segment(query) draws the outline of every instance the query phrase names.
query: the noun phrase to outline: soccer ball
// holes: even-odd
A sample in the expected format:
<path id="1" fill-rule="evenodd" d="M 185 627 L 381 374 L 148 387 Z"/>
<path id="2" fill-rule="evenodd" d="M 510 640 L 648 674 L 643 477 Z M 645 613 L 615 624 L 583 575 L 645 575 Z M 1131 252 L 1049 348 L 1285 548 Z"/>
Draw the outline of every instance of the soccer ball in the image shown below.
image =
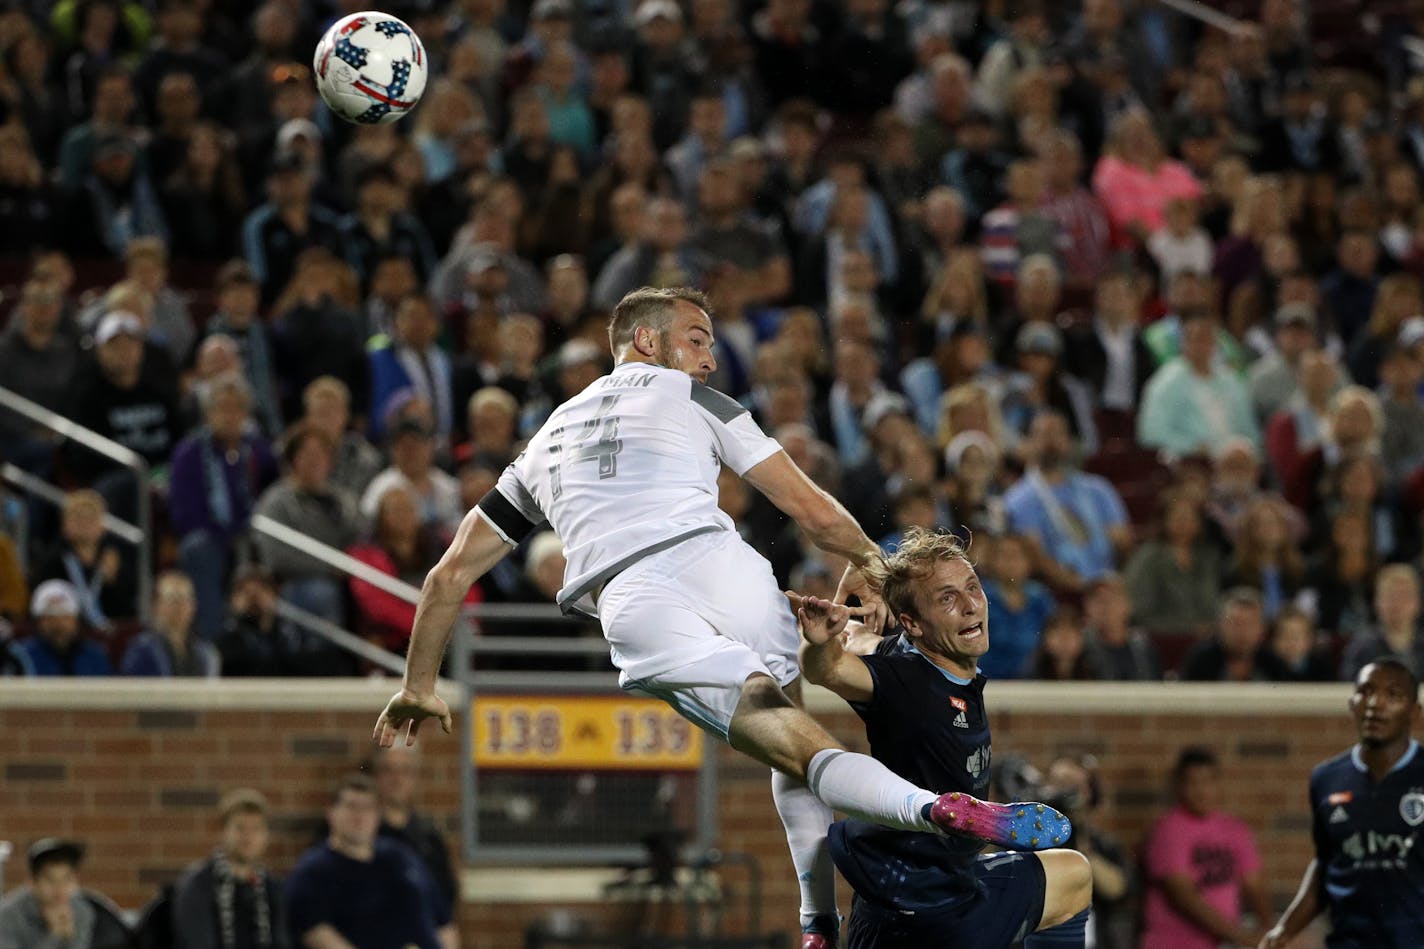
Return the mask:
<path id="1" fill-rule="evenodd" d="M 418 103 L 426 85 L 428 64 L 421 41 L 410 27 L 398 18 L 379 12 L 370 11 L 351 14 L 335 22 L 326 32 L 316 47 L 313 68 L 319 93 L 330 109 L 344 120 L 359 124 L 386 124 L 398 120 Z"/>

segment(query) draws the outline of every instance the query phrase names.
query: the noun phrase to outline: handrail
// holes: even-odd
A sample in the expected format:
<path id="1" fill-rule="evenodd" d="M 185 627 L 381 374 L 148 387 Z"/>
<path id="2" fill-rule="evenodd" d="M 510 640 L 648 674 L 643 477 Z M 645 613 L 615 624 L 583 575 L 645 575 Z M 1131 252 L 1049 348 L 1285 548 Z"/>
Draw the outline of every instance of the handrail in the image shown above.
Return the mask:
<path id="1" fill-rule="evenodd" d="M 339 571 L 368 583 L 409 604 L 419 604 L 420 592 L 415 586 L 383 572 L 335 548 L 277 521 L 265 515 L 254 515 L 251 519 L 251 527 L 255 531 L 287 545 Z"/>
<path id="2" fill-rule="evenodd" d="M 152 502 L 148 482 L 150 467 L 143 457 L 131 449 L 34 402 L 7 388 L 0 386 L 0 405 L 61 436 L 77 443 L 133 471 L 136 482 L 136 498 L 137 526 L 142 536 L 137 545 L 138 555 L 139 619 L 150 620 L 152 603 Z"/>
<path id="3" fill-rule="evenodd" d="M 401 656 L 374 645 L 325 618 L 294 605 L 278 598 L 274 607 L 278 616 L 303 626 L 345 650 L 353 653 L 399 676 L 405 674 L 405 661 Z"/>
<path id="4" fill-rule="evenodd" d="M 1190 17 L 1231 34 L 1239 33 L 1247 24 L 1196 0 L 1158 0 L 1162 4 Z"/>
<path id="5" fill-rule="evenodd" d="M 54 485 L 26 471 L 11 463 L 0 464 L 0 477 L 27 492 L 57 507 L 63 506 L 66 494 Z M 141 528 L 106 512 L 103 521 L 104 526 L 107 531 L 134 545 L 143 544 L 144 534 Z"/>

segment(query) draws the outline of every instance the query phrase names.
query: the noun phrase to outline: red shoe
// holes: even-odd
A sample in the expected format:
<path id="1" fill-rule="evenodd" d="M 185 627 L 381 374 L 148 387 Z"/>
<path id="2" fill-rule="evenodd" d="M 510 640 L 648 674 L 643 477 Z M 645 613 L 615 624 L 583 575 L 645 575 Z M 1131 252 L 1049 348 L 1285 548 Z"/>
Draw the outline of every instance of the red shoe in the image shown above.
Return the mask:
<path id="1" fill-rule="evenodd" d="M 820 933 L 812 932 L 802 934 L 801 949 L 837 949 L 837 944 L 835 939 Z"/>
<path id="2" fill-rule="evenodd" d="M 1071 822 L 1062 814 L 1050 806 L 1033 802 L 1002 804 L 982 801 L 962 792 L 952 792 L 941 796 L 931 808 L 929 816 L 931 821 L 948 833 L 975 838 L 1008 850 L 1027 851 L 1044 850 L 1063 845 L 1072 834 Z"/>

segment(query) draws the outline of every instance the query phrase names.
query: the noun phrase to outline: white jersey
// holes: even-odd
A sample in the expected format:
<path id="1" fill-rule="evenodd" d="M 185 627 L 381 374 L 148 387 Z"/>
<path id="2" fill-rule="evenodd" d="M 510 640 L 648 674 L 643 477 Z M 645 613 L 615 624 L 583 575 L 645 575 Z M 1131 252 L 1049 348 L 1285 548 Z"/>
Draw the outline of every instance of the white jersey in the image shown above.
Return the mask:
<path id="1" fill-rule="evenodd" d="M 732 520 L 719 509 L 716 481 L 723 463 L 740 475 L 780 449 L 739 403 L 678 371 L 642 363 L 624 363 L 555 410 L 518 458 L 505 469 L 494 492 L 479 504 L 481 515 L 511 544 L 546 518 L 563 542 L 567 564 L 558 602 L 564 610 L 594 614 L 591 594 L 612 577 L 645 556 L 702 533 L 735 530 Z"/>

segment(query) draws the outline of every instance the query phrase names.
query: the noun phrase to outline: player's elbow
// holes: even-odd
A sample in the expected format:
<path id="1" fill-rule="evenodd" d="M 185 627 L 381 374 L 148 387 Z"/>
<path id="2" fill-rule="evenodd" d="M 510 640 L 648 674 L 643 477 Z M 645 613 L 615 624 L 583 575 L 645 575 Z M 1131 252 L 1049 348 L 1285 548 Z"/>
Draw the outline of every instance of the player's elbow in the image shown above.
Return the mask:
<path id="1" fill-rule="evenodd" d="M 427 573 L 422 590 L 423 596 L 439 602 L 449 602 L 458 603 L 463 600 L 476 578 L 458 562 L 448 557 L 439 562 Z"/>

